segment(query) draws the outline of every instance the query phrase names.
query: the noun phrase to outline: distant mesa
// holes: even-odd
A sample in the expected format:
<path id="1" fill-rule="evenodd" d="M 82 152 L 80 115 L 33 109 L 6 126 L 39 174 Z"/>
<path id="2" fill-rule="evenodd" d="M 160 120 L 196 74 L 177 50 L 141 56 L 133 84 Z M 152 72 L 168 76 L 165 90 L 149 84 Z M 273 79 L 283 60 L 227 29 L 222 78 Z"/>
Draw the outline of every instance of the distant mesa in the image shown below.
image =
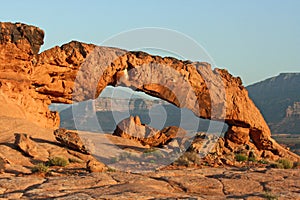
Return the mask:
<path id="1" fill-rule="evenodd" d="M 53 128 L 59 126 L 59 116 L 57 112 L 50 111 L 48 107 L 51 103 L 62 103 L 69 104 L 97 98 L 103 89 L 109 85 L 131 87 L 150 95 L 167 101 L 179 107 L 191 110 L 194 114 L 203 119 L 224 120 L 228 125 L 230 130 L 226 133 L 233 143 L 240 137 L 240 133 L 234 130 L 240 130 L 249 135 L 246 142 L 253 143 L 258 150 L 266 150 L 278 155 L 295 160 L 300 159 L 296 155 L 283 148 L 272 139 L 270 130 L 259 110 L 248 96 L 248 91 L 243 87 L 240 77 L 234 77 L 225 70 L 221 69 L 212 69 L 209 63 L 184 61 L 168 57 L 153 56 L 143 52 L 136 52 L 107 47 L 98 47 L 94 45 L 73 41 L 59 47 L 55 47 L 38 54 L 41 45 L 43 44 L 44 33 L 40 28 L 19 23 L 4 23 L 0 22 L 0 95 L 22 109 L 26 118 L 40 126 Z M 151 82 L 146 78 L 148 73 L 151 77 Z"/>
<path id="2" fill-rule="evenodd" d="M 270 126 L 275 133 L 279 133 L 296 134 L 300 134 L 300 102 L 293 102 L 295 103 L 292 106 L 288 106 L 287 110 L 286 108 L 286 115 L 280 122 L 276 123 L 270 123 Z"/>

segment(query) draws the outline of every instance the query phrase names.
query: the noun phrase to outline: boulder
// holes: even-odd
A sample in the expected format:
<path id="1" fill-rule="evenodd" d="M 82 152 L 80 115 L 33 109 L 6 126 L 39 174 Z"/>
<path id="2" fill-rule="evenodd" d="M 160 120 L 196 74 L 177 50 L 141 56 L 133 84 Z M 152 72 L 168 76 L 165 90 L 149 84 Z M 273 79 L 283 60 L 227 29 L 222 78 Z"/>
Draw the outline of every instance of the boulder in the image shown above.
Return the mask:
<path id="1" fill-rule="evenodd" d="M 15 142 L 14 144 L 26 155 L 34 158 L 35 157 L 39 156 L 37 145 L 34 141 L 32 141 L 30 137 L 26 134 L 22 133 L 15 133 Z"/>
<path id="2" fill-rule="evenodd" d="M 122 137 L 128 139 L 134 140 L 139 142 L 143 144 L 144 145 L 148 145 L 151 147 L 157 147 L 161 146 L 166 145 L 174 139 L 174 138 L 178 137 L 183 137 L 186 133 L 184 130 L 178 127 L 173 126 L 164 128 L 163 130 L 158 130 L 153 128 L 146 125 L 141 124 L 140 119 L 138 116 L 130 116 L 130 117 L 121 121 L 117 126 L 117 127 L 114 132 L 113 135 Z"/>
<path id="3" fill-rule="evenodd" d="M 130 117 L 121 121 L 117 126 L 117 127 L 114 132 L 113 135 L 122 137 L 128 139 L 135 140 L 141 142 L 146 138 L 154 136 L 158 131 L 158 130 L 153 128 L 146 125 L 141 124 L 140 118 L 137 116 L 130 116 Z"/>
<path id="4" fill-rule="evenodd" d="M 98 172 L 103 172 L 107 170 L 107 167 L 105 166 L 106 165 L 94 159 L 91 160 L 88 160 L 88 161 L 86 165 L 87 171 L 91 172 L 89 173 Z"/>
<path id="5" fill-rule="evenodd" d="M 230 126 L 232 127 L 229 127 L 226 133 L 225 138 L 237 144 L 245 144 L 249 142 L 250 141 L 249 130 L 248 128 L 238 127 L 234 126 Z"/>
<path id="6" fill-rule="evenodd" d="M 78 151 L 85 154 L 89 154 L 89 151 L 85 145 L 82 141 L 80 137 L 77 132 L 71 131 L 66 130 L 66 129 L 61 128 L 56 130 L 55 129 L 54 133 L 56 140 L 66 147 L 73 150 Z"/>

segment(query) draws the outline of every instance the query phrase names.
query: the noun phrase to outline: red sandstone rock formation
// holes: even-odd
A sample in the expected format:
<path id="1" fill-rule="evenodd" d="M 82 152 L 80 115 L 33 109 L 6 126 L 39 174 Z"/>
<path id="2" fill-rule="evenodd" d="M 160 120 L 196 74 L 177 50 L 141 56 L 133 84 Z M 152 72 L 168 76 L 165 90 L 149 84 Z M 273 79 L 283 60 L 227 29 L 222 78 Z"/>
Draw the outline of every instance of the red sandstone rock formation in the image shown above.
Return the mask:
<path id="1" fill-rule="evenodd" d="M 4 101 L 10 102 L 24 109 L 24 116 L 20 116 L 20 112 L 11 113 L 12 117 L 20 118 L 24 117 L 42 126 L 59 126 L 59 117 L 57 113 L 50 112 L 47 105 L 51 104 L 51 100 L 46 96 L 36 92 L 36 87 L 32 81 L 32 76 L 34 73 L 36 64 L 39 57 L 38 52 L 43 42 L 44 32 L 39 28 L 22 24 L 0 23 L 0 95 Z M 1 113 L 0 115 L 5 115 L 5 113 Z"/>
<path id="2" fill-rule="evenodd" d="M 141 124 L 140 118 L 137 116 L 133 117 L 132 115 L 131 117 L 123 120 L 118 124 L 116 129 L 113 134 L 114 135 L 133 140 L 140 142 L 144 145 L 148 145 L 151 147 L 157 147 L 168 144 L 171 140 L 177 137 L 183 137 L 186 133 L 184 130 L 178 127 L 173 126 L 164 128 L 163 130 L 157 130 L 153 128 L 143 124 Z"/>
<path id="3" fill-rule="evenodd" d="M 260 112 L 248 96 L 248 92 L 242 85 L 240 78 L 236 78 L 229 74 L 226 70 L 214 69 L 207 63 L 184 61 L 173 58 L 154 56 L 141 52 L 129 52 L 114 48 L 102 47 L 73 41 L 60 47 L 55 47 L 38 54 L 39 49 L 43 42 L 44 32 L 38 28 L 22 24 L 0 23 L 0 95 L 18 105 L 24 109 L 26 118 L 42 126 L 51 127 L 57 127 L 59 123 L 59 118 L 57 113 L 49 111 L 48 106 L 52 103 L 69 103 L 96 98 L 107 85 L 117 86 L 121 85 L 133 88 L 166 100 L 179 107 L 185 107 L 191 110 L 199 117 L 209 119 L 224 120 L 230 127 L 225 138 L 234 142 L 253 142 L 259 150 L 268 150 L 276 154 L 296 160 L 298 157 L 280 146 L 271 138 L 270 130 Z"/>

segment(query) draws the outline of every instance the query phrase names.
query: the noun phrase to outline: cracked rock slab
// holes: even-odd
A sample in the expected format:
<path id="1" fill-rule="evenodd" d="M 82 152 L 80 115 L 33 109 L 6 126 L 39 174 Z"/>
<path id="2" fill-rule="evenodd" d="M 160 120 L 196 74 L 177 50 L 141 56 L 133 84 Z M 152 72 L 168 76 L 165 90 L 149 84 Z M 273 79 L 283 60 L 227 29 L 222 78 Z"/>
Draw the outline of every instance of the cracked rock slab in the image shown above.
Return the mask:
<path id="1" fill-rule="evenodd" d="M 32 175 L 21 177 L 12 177 L 0 178 L 0 198 L 7 199 L 48 199 L 52 198 L 59 199 L 165 199 L 244 199 L 248 200 L 255 199 L 264 199 L 268 196 L 272 196 L 280 199 L 299 199 L 300 183 L 299 184 L 300 176 L 299 170 L 295 169 L 283 170 L 266 169 L 261 171 L 255 170 L 244 170 L 236 168 L 205 168 L 201 169 L 188 169 L 162 170 L 155 172 L 139 174 L 120 172 L 93 173 L 87 174 L 44 178 Z M 275 181 L 268 179 L 271 173 Z M 261 179 L 257 178 L 261 175 Z M 268 177 L 264 180 L 264 176 Z"/>

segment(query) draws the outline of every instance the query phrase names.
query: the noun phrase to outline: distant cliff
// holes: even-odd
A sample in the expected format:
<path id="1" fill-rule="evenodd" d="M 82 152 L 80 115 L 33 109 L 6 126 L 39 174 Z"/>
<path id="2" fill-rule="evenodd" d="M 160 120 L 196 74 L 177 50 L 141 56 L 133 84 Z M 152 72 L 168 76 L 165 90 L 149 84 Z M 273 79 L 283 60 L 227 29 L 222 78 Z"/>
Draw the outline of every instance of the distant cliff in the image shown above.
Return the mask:
<path id="1" fill-rule="evenodd" d="M 299 118 L 300 116 L 300 102 L 294 102 L 293 106 L 288 106 L 287 110 L 286 111 L 286 118 Z"/>
<path id="2" fill-rule="evenodd" d="M 95 109 L 97 112 L 112 111 L 117 111 L 122 112 L 130 110 L 150 110 L 150 108 L 154 105 L 164 105 L 169 103 L 159 99 L 155 100 L 140 99 L 140 98 L 129 99 L 113 98 L 105 97 L 103 98 L 97 99 L 97 101 L 95 101 Z"/>
<path id="3" fill-rule="evenodd" d="M 71 107 L 66 108 L 60 112 L 61 122 L 60 126 L 69 129 L 76 129 L 90 131 L 96 131 L 113 132 L 119 122 L 131 116 L 139 116 L 142 124 L 151 124 L 152 127 L 158 129 L 162 129 L 169 126 L 179 126 L 187 130 L 191 130 L 201 132 L 208 131 L 210 120 L 207 120 L 196 117 L 190 110 L 185 109 L 181 109 L 165 101 L 161 100 L 135 98 L 131 99 L 125 99 L 105 97 L 103 98 L 99 98 L 95 101 L 93 106 L 92 102 L 83 102 L 77 105 L 75 109 Z M 222 132 L 223 133 L 229 128 L 225 123 L 215 121 L 213 126 L 210 127 L 209 131 L 214 132 L 220 131 L 220 127 L 223 127 Z M 88 113 L 96 113 L 97 121 L 93 121 Z"/>
<path id="4" fill-rule="evenodd" d="M 291 106 L 288 106 L 287 110 L 286 108 L 286 116 L 278 123 L 274 123 L 270 124 L 272 129 L 278 133 L 291 133 L 300 134 L 300 102 L 293 102 L 295 103 Z"/>
<path id="5" fill-rule="evenodd" d="M 250 96 L 256 105 L 261 111 L 270 127 L 273 133 L 300 133 L 300 80 L 300 73 L 282 73 L 279 75 L 254 84 L 247 87 Z"/>

